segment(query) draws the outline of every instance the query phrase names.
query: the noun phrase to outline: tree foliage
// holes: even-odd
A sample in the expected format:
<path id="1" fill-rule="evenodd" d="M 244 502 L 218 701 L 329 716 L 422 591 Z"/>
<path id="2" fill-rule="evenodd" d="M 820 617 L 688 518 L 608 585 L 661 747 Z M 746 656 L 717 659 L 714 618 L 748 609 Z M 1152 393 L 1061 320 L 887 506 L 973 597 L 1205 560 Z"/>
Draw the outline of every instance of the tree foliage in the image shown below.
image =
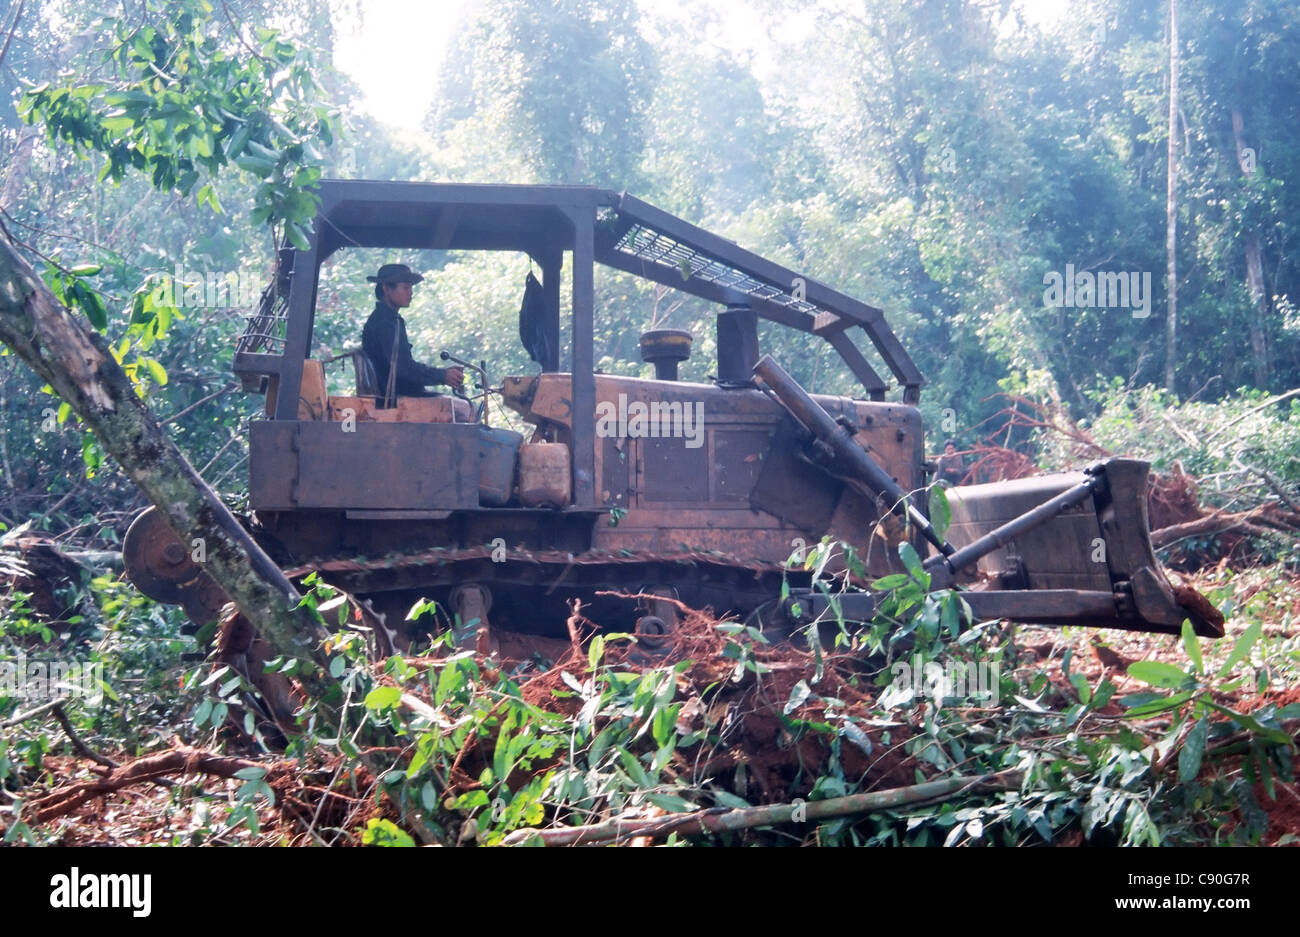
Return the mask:
<path id="1" fill-rule="evenodd" d="M 1086 0 L 1059 21 L 1030 20 L 1018 4 L 941 0 L 755 6 L 741 31 L 727 3 L 692 8 L 689 21 L 632 0 L 495 0 L 462 12 L 419 140 L 363 116 L 360 91 L 331 70 L 338 11 L 321 2 L 149 0 L 107 14 L 56 0 L 10 18 L 0 77 L 14 106 L 0 108 L 3 219 L 61 302 L 80 309 L 99 332 L 90 345 L 134 380 L 118 389 L 168 418 L 165 432 L 234 503 L 241 499 L 246 424 L 263 402 L 230 393 L 231 344 L 251 309 L 237 303 L 188 303 L 157 289 L 163 277 L 231 271 L 267 280 L 283 238 L 302 246 L 316 206 L 310 188 L 326 172 L 375 178 L 587 184 L 627 190 L 882 308 L 930 380 L 922 406 L 929 426 L 973 442 L 1000 389 L 1034 394 L 1086 416 L 1105 445 L 1259 490 L 1297 484 L 1296 413 L 1263 406 L 1268 394 L 1300 383 L 1295 240 L 1300 14 L 1284 0 L 1185 0 L 1179 269 L 1184 319 L 1174 395 L 1148 389 L 1162 372 L 1162 256 L 1167 40 L 1161 8 L 1130 0 Z M 522 699 L 516 680 L 456 656 L 419 671 L 398 658 L 375 667 L 357 642 L 338 640 L 327 667 L 349 691 L 339 722 L 299 743 L 354 754 L 345 728 L 408 733 L 410 759 L 375 777 L 392 803 L 430 814 L 435 841 L 468 829 L 490 843 L 546 817 L 570 824 L 644 799 L 665 809 L 744 805 L 740 790 L 666 770 L 677 751 L 721 742 L 723 709 L 681 729 L 675 688 L 689 664 L 630 672 L 602 658 L 603 642 L 556 687 L 586 713 L 586 724 Z M 1262 835 L 1251 785 L 1197 774 L 1219 741 L 1246 744 L 1259 778 L 1288 772 L 1290 749 L 1276 734 L 1295 709 L 1223 713 L 1218 682 L 1189 648 L 1190 668 L 1136 668 L 1153 691 L 1125 704 L 1170 719 L 1147 739 L 1113 723 L 1075 735 L 1116 692 L 1104 676 L 1091 684 L 1062 661 L 1063 684 L 1022 668 L 1005 687 L 1034 703 L 972 721 L 951 711 L 910 715 L 917 733 L 889 744 L 940 772 L 967 758 L 991 772 L 1030 758 L 1035 775 L 1024 794 L 818 827 L 823 842 L 1030 842 L 1076 827 L 1093 841 L 1197 841 L 1236 801 L 1249 814 L 1232 835 L 1249 842 Z M 0 360 L 0 523 L 91 547 L 116 545 L 140 499 L 51 389 L 7 356 Z M 65 607 L 42 617 L 21 590 L 5 596 L 0 638 L 32 648 L 52 643 L 105 657 L 124 703 L 117 716 L 80 719 L 81 727 L 134 747 L 151 744 L 140 722 L 175 723 L 179 700 L 152 698 L 183 672 L 178 619 L 102 573 L 53 597 Z M 490 359 L 494 376 L 528 369 L 514 334 L 526 258 L 419 254 L 428 278 L 411 317 L 416 344 Z M 644 327 L 688 327 L 697 340 L 683 377 L 703 381 L 714 367 L 713 307 L 617 273 L 597 276 L 597 366 L 609 372 L 646 373 L 635 346 Z M 810 789 L 821 799 L 861 786 L 841 757 L 865 738 L 854 714 L 820 685 L 817 669 L 783 690 L 781 731 L 831 753 Z M 371 297 L 361 275 L 387 259 L 345 250 L 323 270 L 316 344 L 333 352 L 354 341 Z M 1044 276 L 1066 268 L 1153 273 L 1148 317 L 1124 308 L 1044 305 Z M 1015 646 L 947 639 L 954 605 L 902 580 L 874 637 L 920 633 L 953 654 L 1014 654 Z M 851 394 L 855 384 L 822 341 L 764 326 L 762 341 L 809 388 Z M 188 669 L 182 681 L 194 732 L 217 732 L 244 688 L 229 672 L 203 677 Z M 767 693 L 758 637 L 730 624 L 718 658 Z M 52 740 L 39 732 L 0 742 L 0 781 L 40 763 Z M 257 804 L 277 797 L 258 771 L 245 777 L 225 829 L 258 823 Z M 1258 591 L 1224 573 L 1224 600 L 1243 603 L 1252 625 L 1235 665 L 1260 641 Z M 490 762 L 445 805 L 439 790 L 473 743 Z M 372 819 L 362 841 L 387 845 L 414 841 L 390 820 Z M 1292 674 L 1294 653 L 1269 644 L 1260 674 Z M 402 709 L 404 689 L 427 695 L 439 718 Z M 1247 281 L 1252 249 L 1261 261 L 1263 302 Z M 1292 606 L 1295 589 L 1274 584 L 1261 593 Z"/>

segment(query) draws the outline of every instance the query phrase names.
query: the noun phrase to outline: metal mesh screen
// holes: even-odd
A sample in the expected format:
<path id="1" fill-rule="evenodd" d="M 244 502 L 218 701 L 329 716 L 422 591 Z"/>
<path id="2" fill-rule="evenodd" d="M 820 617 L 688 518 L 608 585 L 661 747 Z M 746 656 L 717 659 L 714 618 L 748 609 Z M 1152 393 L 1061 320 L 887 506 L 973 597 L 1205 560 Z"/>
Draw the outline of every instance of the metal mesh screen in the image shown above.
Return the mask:
<path id="1" fill-rule="evenodd" d="M 703 252 L 684 244 L 657 230 L 640 225 L 634 225 L 615 245 L 614 250 L 636 259 L 647 261 L 678 270 L 686 277 L 692 276 L 747 296 L 761 299 L 786 308 L 812 315 L 827 311 L 806 300 L 797 298 L 790 293 L 759 280 Z"/>

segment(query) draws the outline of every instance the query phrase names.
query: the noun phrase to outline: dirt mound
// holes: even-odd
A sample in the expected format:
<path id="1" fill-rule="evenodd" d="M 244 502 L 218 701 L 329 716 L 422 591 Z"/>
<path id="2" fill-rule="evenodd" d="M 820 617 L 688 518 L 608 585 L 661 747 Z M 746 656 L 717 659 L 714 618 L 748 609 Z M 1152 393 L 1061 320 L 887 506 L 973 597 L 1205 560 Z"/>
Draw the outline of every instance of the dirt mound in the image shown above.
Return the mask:
<path id="1" fill-rule="evenodd" d="M 1205 515 L 1201 505 L 1199 490 L 1194 479 L 1182 471 L 1181 465 L 1175 463 L 1171 472 L 1167 474 L 1153 474 L 1148 496 L 1148 505 L 1150 529 L 1157 530 L 1197 519 Z"/>
<path id="2" fill-rule="evenodd" d="M 682 606 L 682 620 L 661 648 L 650 649 L 636 641 L 607 643 L 603 662 L 615 670 L 635 673 L 689 663 L 677 678 L 676 700 L 684 703 L 677 724 L 685 731 L 704 731 L 719 738 L 716 744 L 678 752 L 676 768 L 696 779 L 728 776 L 730 783 L 741 764 L 749 776 L 741 784 L 754 783 L 763 802 L 775 802 L 807 794 L 816 778 L 827 770 L 829 760 L 837 757 L 846 777 L 866 781 L 866 790 L 915 781 L 916 761 L 901 750 L 914 729 L 904 721 L 881 728 L 870 712 L 879 690 L 868 677 L 868 661 L 850 654 L 823 651 L 820 673 L 814 652 L 792 644 L 768 645 L 735 640 L 727 631 L 738 624 L 718 621 L 711 613 Z M 592 678 L 586 640 L 596 627 L 576 613 L 570 620 L 571 641 L 554 666 L 521 684 L 522 699 L 539 708 L 573 717 L 583 702 L 571 692 L 571 681 L 581 684 Z M 855 726 L 838 736 L 812 730 L 808 724 L 842 725 L 847 721 Z M 787 714 L 786 708 L 797 695 L 805 698 Z M 509 639 L 501 637 L 503 652 Z"/>

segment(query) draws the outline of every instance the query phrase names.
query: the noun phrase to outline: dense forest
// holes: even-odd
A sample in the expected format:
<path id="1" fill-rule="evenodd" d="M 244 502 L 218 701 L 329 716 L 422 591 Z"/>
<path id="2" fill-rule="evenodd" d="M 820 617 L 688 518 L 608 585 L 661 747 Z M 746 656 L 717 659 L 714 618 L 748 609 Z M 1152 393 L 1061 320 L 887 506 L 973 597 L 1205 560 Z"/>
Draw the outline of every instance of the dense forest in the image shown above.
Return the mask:
<path id="1" fill-rule="evenodd" d="M 1030 0 L 761 0 L 672 5 L 624 0 L 486 0 L 453 4 L 412 26 L 439 31 L 436 75 L 400 126 L 374 116 L 366 89 L 338 65 L 345 42 L 369 34 L 374 14 L 366 0 L 190 0 L 103 5 L 0 0 L 0 204 L 6 317 L 25 303 L 20 262 L 98 338 L 153 421 L 232 512 L 248 509 L 248 428 L 265 406 L 231 375 L 236 341 L 276 268 L 277 246 L 307 244 L 320 178 L 587 185 L 627 192 L 881 310 L 925 377 L 919 404 L 932 456 L 952 439 L 976 482 L 1063 470 L 1112 453 L 1150 460 L 1157 478 L 1150 522 L 1161 557 L 1225 613 L 1228 636 L 1202 651 L 1196 636 L 1123 640 L 1000 625 L 960 652 L 995 661 L 1023 708 L 1004 718 L 945 709 L 870 721 L 850 654 L 824 666 L 820 647 L 801 655 L 808 677 L 763 683 L 791 663 L 738 623 L 709 623 L 693 654 L 658 669 L 602 660 L 602 639 L 575 650 L 583 666 L 520 694 L 507 673 L 469 659 L 368 662 L 365 643 L 336 638 L 314 678 L 284 666 L 312 699 L 302 734 L 264 732 L 235 669 L 206 662 L 179 609 L 147 600 L 122 576 L 121 541 L 133 516 L 158 499 L 63 385 L 31 362 L 50 348 L 21 349 L 21 327 L 5 323 L 0 374 L 0 656 L 36 656 L 58 649 L 101 666 L 107 703 L 28 714 L 32 700 L 0 692 L 0 823 L 9 842 L 514 843 L 524 827 L 598 825 L 619 814 L 639 822 L 707 807 L 759 810 L 978 775 L 982 786 L 927 789 L 914 809 L 887 802 L 779 834 L 755 818 L 739 833 L 698 820 L 655 838 L 774 843 L 1295 842 L 1300 828 L 1277 824 L 1270 803 L 1290 795 L 1300 660 L 1292 618 L 1300 598 L 1300 158 L 1300 7 L 1282 0 L 1096 0 L 1039 7 Z M 394 260 L 424 272 L 407 320 L 417 352 L 489 360 L 494 375 L 536 373 L 517 336 L 529 260 L 523 253 L 360 250 L 338 252 L 322 267 L 313 348 L 333 393 L 351 393 L 347 358 L 375 301 L 366 275 Z M 603 373 L 651 377 L 637 344 L 646 329 L 687 329 L 695 338 L 682 378 L 706 381 L 715 361 L 714 305 L 598 265 L 595 283 L 595 366 Z M 212 785 L 185 802 L 179 827 L 143 814 L 118 831 L 67 792 L 88 749 L 158 779 L 201 750 Z M 794 779 L 732 752 L 706 780 L 674 768 L 674 753 L 700 741 L 724 753 L 709 693 L 732 669 L 770 694 L 771 736 L 810 762 Z M 858 382 L 821 339 L 761 324 L 758 341 L 810 392 L 853 395 Z M 317 624 L 351 607 L 326 586 L 297 583 Z M 894 610 L 948 622 L 953 600 L 924 592 Z M 584 740 L 578 754 L 555 755 L 569 728 Z M 415 750 L 383 763 L 393 733 Z M 547 709 L 547 690 L 588 705 Z M 434 685 L 434 707 L 405 689 Z M 959 653 L 936 624 L 934 648 Z M 1092 741 L 1065 739 L 1061 719 Z M 284 747 L 312 771 L 289 769 Z"/>

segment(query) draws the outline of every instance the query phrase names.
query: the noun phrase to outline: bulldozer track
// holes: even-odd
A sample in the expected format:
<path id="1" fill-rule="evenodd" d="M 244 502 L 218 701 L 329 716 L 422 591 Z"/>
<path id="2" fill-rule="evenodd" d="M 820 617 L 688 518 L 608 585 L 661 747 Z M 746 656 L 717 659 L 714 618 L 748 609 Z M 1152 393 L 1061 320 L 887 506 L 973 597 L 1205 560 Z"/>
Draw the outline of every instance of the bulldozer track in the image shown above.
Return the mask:
<path id="1" fill-rule="evenodd" d="M 563 635 L 568 599 L 576 597 L 594 608 L 593 619 L 614 628 L 626 622 L 604 620 L 610 616 L 621 620 L 620 608 L 630 614 L 636 606 L 625 593 L 639 587 L 672 586 L 685 604 L 720 615 L 743 615 L 779 593 L 783 579 L 793 587 L 806 584 L 809 575 L 801 569 L 788 569 L 777 563 L 746 559 L 715 551 L 688 550 L 663 553 L 644 551 L 588 551 L 584 552 L 504 550 L 487 547 L 439 548 L 375 558 L 357 557 L 322 558 L 290 566 L 285 573 L 296 581 L 314 572 L 327 584 L 381 605 L 386 612 L 401 611 L 420 598 L 437 599 L 458 585 L 478 584 L 494 591 L 493 620 L 512 630 Z M 622 592 L 626 595 L 596 595 L 603 591 Z"/>

